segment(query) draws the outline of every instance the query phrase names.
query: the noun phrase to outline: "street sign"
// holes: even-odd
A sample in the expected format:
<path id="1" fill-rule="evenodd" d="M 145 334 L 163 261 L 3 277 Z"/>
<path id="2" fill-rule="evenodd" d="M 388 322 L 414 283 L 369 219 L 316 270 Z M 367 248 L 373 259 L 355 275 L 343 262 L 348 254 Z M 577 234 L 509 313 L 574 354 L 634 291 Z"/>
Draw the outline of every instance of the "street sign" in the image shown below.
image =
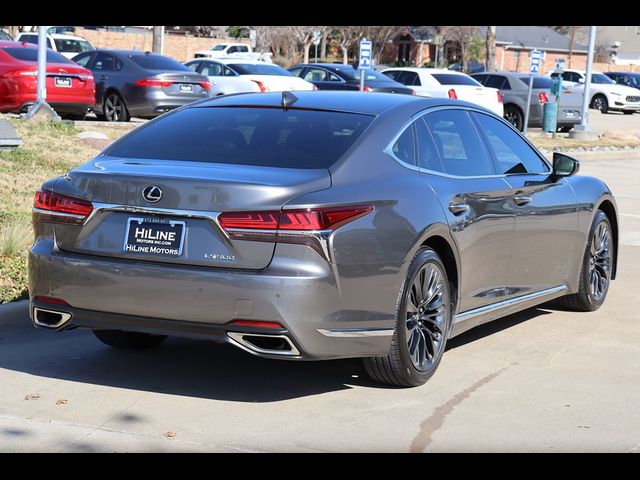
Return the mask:
<path id="1" fill-rule="evenodd" d="M 533 50 L 535 51 L 531 51 L 530 58 L 530 73 L 533 74 L 537 74 L 539 73 L 540 65 L 542 58 L 542 52 L 538 50 Z"/>
<path id="2" fill-rule="evenodd" d="M 360 42 L 360 47 L 359 64 L 358 68 L 363 69 L 367 69 L 371 68 L 372 52 L 372 42 L 368 40 L 364 39 Z"/>
<path id="3" fill-rule="evenodd" d="M 321 38 L 321 32 L 317 30 L 313 32 L 312 43 L 316 46 L 318 46 L 320 44 Z"/>

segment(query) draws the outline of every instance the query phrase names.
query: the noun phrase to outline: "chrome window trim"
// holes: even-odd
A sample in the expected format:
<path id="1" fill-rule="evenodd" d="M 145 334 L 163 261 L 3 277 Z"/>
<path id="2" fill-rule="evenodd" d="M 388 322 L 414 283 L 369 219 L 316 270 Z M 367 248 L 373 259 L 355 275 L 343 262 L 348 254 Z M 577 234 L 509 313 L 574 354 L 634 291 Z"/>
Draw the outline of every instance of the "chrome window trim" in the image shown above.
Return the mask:
<path id="1" fill-rule="evenodd" d="M 390 142 L 382 151 L 389 155 L 402 166 L 411 170 L 447 178 L 458 179 L 504 178 L 515 176 L 543 176 L 548 177 L 552 172 L 552 167 L 546 158 L 522 133 L 517 130 L 508 122 L 494 113 L 471 107 L 459 105 L 454 105 L 446 106 L 442 106 L 430 107 L 415 114 L 406 122 L 394 136 Z M 420 167 L 416 165 L 411 165 L 397 157 L 393 152 L 393 147 L 403 133 L 415 122 L 419 119 L 431 113 L 444 110 L 461 110 L 485 114 L 501 121 L 511 128 L 515 132 L 529 145 L 545 164 L 549 167 L 550 171 L 546 173 L 521 173 L 467 176 L 461 176 L 449 174 Z M 484 139 L 479 131 L 478 133 L 484 146 Z M 494 162 L 491 152 L 487 153 Z M 475 121 L 471 119 L 476 129 Z"/>
<path id="2" fill-rule="evenodd" d="M 39 213 L 41 214 L 55 216 L 71 218 L 77 219 L 81 220 L 85 218 L 85 216 L 80 214 L 74 214 L 62 212 L 47 210 L 34 207 L 32 208 L 33 212 Z"/>

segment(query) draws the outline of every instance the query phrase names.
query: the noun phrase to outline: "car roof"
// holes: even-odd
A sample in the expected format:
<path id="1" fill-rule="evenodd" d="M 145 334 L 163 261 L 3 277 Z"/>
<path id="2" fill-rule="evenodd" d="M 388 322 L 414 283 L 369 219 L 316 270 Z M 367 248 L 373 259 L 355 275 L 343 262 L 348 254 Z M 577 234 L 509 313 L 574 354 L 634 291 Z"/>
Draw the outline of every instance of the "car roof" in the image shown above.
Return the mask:
<path id="1" fill-rule="evenodd" d="M 218 58 L 196 58 L 192 60 L 211 61 L 216 61 L 225 65 L 230 64 L 240 64 L 263 65 L 274 65 L 279 66 L 276 64 L 272 63 L 258 60 L 238 58 L 236 57 L 222 57 Z"/>
<path id="2" fill-rule="evenodd" d="M 56 33 L 52 33 L 47 35 L 55 39 L 76 40 L 80 40 L 89 41 L 85 38 L 77 35 L 69 34 Z"/>
<path id="3" fill-rule="evenodd" d="M 26 42 L 14 41 L 8 41 L 4 40 L 6 41 L 0 41 L 0 48 L 14 48 L 18 47 L 27 48 L 37 48 L 37 45 Z"/>
<path id="4" fill-rule="evenodd" d="M 389 70 L 395 70 L 410 71 L 418 73 L 422 72 L 423 73 L 432 74 L 436 73 L 437 74 L 445 74 L 464 75 L 468 74 L 447 69 L 438 68 L 416 67 L 392 67 L 387 69 L 383 70 L 383 72 Z"/>
<path id="5" fill-rule="evenodd" d="M 299 99 L 291 106 L 299 109 L 326 110 L 377 115 L 388 109 L 405 107 L 409 110 L 419 111 L 428 108 L 441 105 L 477 106 L 467 102 L 445 98 L 429 98 L 417 96 L 376 92 L 372 93 L 366 93 L 355 91 L 310 91 L 290 92 Z M 239 106 L 256 107 L 282 107 L 283 92 L 274 92 L 272 93 L 245 93 L 211 98 L 199 101 L 186 108 L 209 107 Z"/>

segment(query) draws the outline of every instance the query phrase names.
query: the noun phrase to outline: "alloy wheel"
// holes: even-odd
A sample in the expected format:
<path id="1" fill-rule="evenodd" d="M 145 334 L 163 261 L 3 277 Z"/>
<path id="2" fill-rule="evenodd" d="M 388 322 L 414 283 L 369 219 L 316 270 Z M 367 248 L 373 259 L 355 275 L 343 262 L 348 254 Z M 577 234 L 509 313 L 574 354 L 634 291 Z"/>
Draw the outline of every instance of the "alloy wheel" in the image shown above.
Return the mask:
<path id="1" fill-rule="evenodd" d="M 408 352 L 414 367 L 420 371 L 428 371 L 434 367 L 443 353 L 445 344 L 449 303 L 448 286 L 444 276 L 435 263 L 426 263 L 417 273 L 410 288 L 407 293 L 406 306 L 406 319 L 405 323 Z"/>
<path id="2" fill-rule="evenodd" d="M 119 96 L 115 94 L 111 94 L 106 98 L 105 103 L 105 115 L 108 120 L 116 122 L 121 121 L 123 117 L 124 105 L 122 101 Z"/>
<path id="3" fill-rule="evenodd" d="M 598 302 L 602 300 L 607 291 L 610 280 L 610 271 L 611 259 L 610 250 L 611 236 L 608 225 L 602 221 L 595 230 L 591 241 L 589 263 L 589 278 L 590 292 L 594 299 Z"/>
<path id="4" fill-rule="evenodd" d="M 516 111 L 514 110 L 510 110 L 505 113 L 504 118 L 515 127 L 519 130 L 522 130 L 522 125 L 523 121 L 520 114 Z"/>

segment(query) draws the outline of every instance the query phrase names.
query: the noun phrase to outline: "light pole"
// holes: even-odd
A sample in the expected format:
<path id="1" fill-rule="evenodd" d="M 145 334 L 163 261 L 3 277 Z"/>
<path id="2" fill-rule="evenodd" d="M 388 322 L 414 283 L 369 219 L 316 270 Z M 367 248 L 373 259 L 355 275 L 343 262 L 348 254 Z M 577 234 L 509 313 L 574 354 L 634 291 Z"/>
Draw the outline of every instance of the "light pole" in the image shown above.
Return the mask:
<path id="1" fill-rule="evenodd" d="M 570 133 L 570 138 L 591 138 L 592 129 L 588 124 L 588 112 L 590 97 L 590 90 L 592 71 L 593 59 L 595 46 L 596 32 L 597 26 L 590 26 L 588 53 L 586 71 L 586 76 L 584 86 L 584 94 L 581 115 L 581 121 L 580 125 L 576 125 Z"/>
<path id="2" fill-rule="evenodd" d="M 38 26 L 38 44 L 37 67 L 37 94 L 36 103 L 29 108 L 26 115 L 27 119 L 33 118 L 37 113 L 41 111 L 54 120 L 60 120 L 60 118 L 57 114 L 46 101 L 47 92 L 46 91 L 46 64 L 47 42 L 47 26 Z"/>

